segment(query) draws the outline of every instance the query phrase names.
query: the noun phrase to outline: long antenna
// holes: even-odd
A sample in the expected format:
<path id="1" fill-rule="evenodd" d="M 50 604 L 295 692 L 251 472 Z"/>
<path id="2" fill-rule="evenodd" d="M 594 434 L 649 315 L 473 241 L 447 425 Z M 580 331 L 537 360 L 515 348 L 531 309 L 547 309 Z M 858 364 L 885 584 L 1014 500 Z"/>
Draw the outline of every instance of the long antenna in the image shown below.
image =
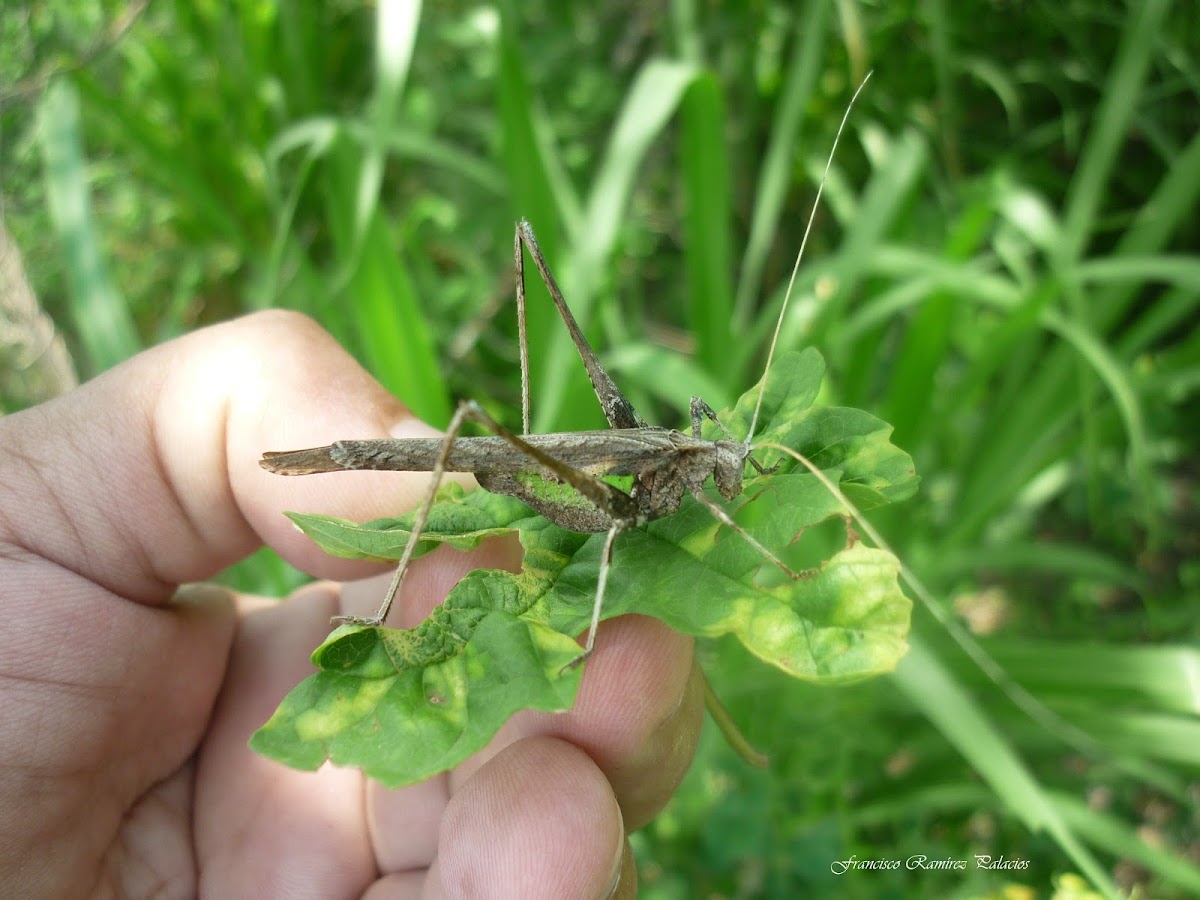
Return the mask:
<path id="1" fill-rule="evenodd" d="M 850 99 L 834 139 L 831 149 L 803 235 L 801 244 L 790 277 L 781 309 L 770 344 L 762 381 L 745 443 L 748 448 L 751 443 L 756 430 L 767 385 L 767 379 L 797 275 L 815 218 L 821 197 L 841 135 L 847 123 L 852 107 L 871 76 L 873 70 L 867 73 Z"/>

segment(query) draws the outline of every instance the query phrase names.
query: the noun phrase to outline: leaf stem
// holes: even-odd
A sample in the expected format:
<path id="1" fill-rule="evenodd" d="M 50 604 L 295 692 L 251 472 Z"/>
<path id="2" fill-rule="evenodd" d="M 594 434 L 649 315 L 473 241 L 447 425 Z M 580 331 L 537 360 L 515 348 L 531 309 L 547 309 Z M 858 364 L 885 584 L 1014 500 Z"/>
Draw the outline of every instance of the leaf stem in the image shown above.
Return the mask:
<path id="1" fill-rule="evenodd" d="M 703 684 L 706 709 L 731 748 L 747 763 L 759 768 L 766 768 L 769 764 L 769 757 L 753 747 L 742 733 L 716 694 L 702 666 L 698 666 Z"/>

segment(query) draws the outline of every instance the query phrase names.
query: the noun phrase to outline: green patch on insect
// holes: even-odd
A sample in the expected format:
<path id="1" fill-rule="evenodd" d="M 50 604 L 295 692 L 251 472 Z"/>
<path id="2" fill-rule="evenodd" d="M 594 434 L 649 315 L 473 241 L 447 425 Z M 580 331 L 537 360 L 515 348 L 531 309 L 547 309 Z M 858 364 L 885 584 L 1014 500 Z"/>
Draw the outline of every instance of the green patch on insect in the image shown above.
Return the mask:
<path id="1" fill-rule="evenodd" d="M 542 502 L 564 508 L 568 507 L 585 508 L 591 506 L 590 501 L 569 484 L 536 472 L 515 473 L 512 478 L 521 484 L 531 496 Z M 600 476 L 603 481 L 625 492 L 629 491 L 633 479 L 629 476 Z"/>

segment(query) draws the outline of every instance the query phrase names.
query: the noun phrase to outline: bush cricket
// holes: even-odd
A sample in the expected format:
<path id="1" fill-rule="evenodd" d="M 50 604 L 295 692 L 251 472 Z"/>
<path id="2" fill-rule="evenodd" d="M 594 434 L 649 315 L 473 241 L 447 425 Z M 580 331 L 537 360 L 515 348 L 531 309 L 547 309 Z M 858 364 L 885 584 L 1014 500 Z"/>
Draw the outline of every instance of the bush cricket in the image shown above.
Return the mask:
<path id="1" fill-rule="evenodd" d="M 762 556 L 793 580 L 801 577 L 740 526 L 701 489 L 710 476 L 727 502 L 740 495 L 746 462 L 760 474 L 770 473 L 750 453 L 766 387 L 764 376 L 746 439 L 735 439 L 703 400 L 693 397 L 690 406 L 691 433 L 647 425 L 602 366 L 567 305 L 527 221 L 519 221 L 514 235 L 514 262 L 521 371 L 523 433 L 519 436 L 493 419 L 474 400 L 460 402 L 443 438 L 343 440 L 321 448 L 264 453 L 260 466 L 279 475 L 301 475 L 348 470 L 430 471 L 433 481 L 417 515 L 389 588 L 377 613 L 370 617 L 336 617 L 333 622 L 379 626 L 385 621 L 435 501 L 436 492 L 445 471 L 471 472 L 484 490 L 518 498 L 554 524 L 580 533 L 605 533 L 591 618 L 583 651 L 572 665 L 582 662 L 594 648 L 615 541 L 622 532 L 676 512 L 686 492 L 693 496 L 722 524 L 736 532 Z M 529 253 L 574 342 L 610 427 L 606 430 L 530 435 L 529 367 L 525 315 L 524 252 Z M 866 77 L 852 96 L 837 132 L 807 223 L 764 368 L 769 371 L 780 329 L 837 144 L 856 98 L 866 83 Z M 578 495 L 569 499 L 539 491 L 539 483 L 567 484 Z M 701 437 L 701 424 L 707 417 L 724 431 L 727 439 L 707 440 Z M 469 420 L 493 433 L 484 437 L 459 437 L 459 432 Z M 632 488 L 627 492 L 601 479 L 605 475 L 632 475 Z"/>

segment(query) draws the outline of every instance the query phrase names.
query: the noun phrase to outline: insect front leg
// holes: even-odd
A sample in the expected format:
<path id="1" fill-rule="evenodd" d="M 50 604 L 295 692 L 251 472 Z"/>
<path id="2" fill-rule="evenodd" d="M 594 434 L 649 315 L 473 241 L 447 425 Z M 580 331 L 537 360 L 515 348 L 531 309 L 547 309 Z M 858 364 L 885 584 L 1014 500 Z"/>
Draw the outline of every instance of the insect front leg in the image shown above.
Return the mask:
<path id="1" fill-rule="evenodd" d="M 702 419 L 707 418 L 715 424 L 730 441 L 739 441 L 719 419 L 712 407 L 699 397 L 692 397 L 690 403 L 690 416 L 693 436 L 698 439 L 702 439 Z M 768 468 L 759 463 L 751 454 L 747 453 L 746 457 L 750 463 L 760 475 L 772 474 L 779 470 L 779 465 Z"/>

